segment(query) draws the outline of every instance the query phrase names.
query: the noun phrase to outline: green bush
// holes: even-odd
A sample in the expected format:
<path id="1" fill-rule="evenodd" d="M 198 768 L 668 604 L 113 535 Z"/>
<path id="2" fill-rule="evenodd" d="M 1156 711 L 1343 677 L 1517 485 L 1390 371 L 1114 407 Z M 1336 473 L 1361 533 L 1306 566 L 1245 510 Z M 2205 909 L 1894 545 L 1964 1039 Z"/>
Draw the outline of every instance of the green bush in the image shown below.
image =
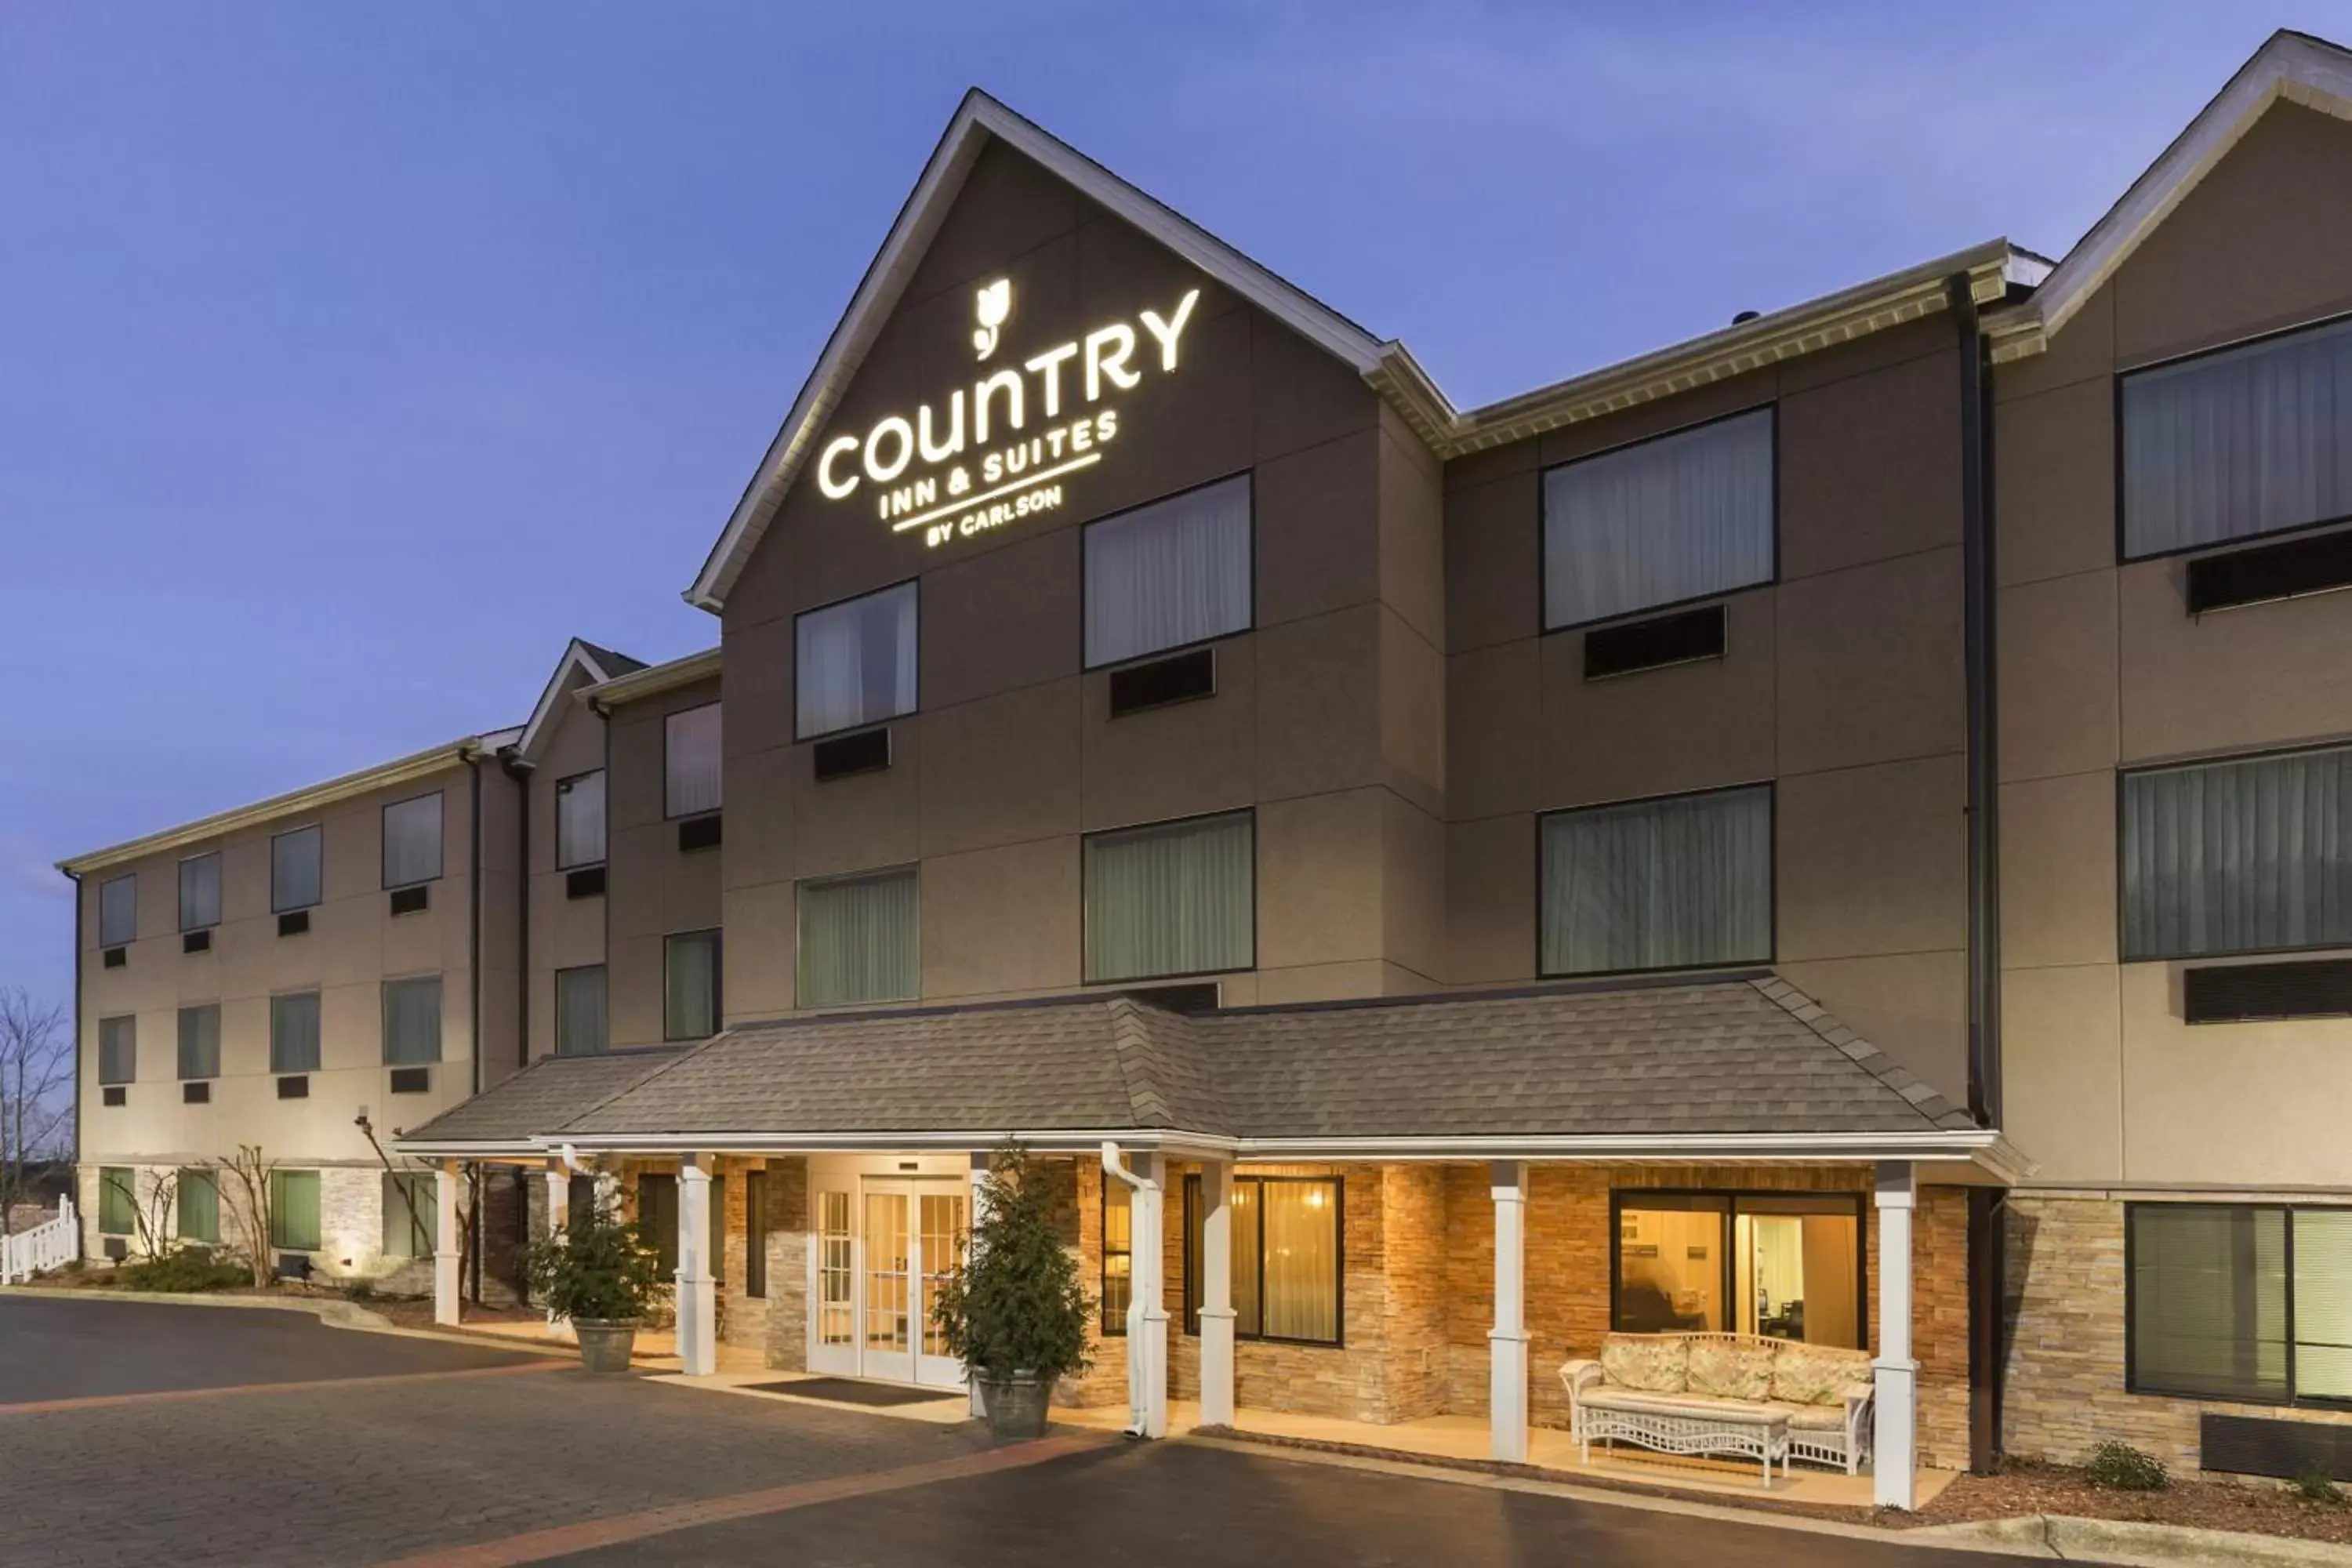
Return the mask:
<path id="1" fill-rule="evenodd" d="M 636 1220 L 622 1220 L 608 1202 L 599 1201 L 576 1206 L 564 1231 L 532 1243 L 525 1257 L 525 1270 L 530 1288 L 551 1311 L 569 1320 L 641 1321 L 666 1294 L 657 1253 L 646 1242 Z"/>
<path id="2" fill-rule="evenodd" d="M 376 1289 L 373 1280 L 362 1279 L 351 1282 L 344 1287 L 343 1293 L 347 1299 L 354 1302 L 367 1302 L 375 1299 Z"/>
<path id="3" fill-rule="evenodd" d="M 198 1247 L 181 1247 L 157 1258 L 127 1264 L 117 1272 L 122 1287 L 132 1291 L 182 1293 L 209 1292 L 250 1284 L 250 1270 L 242 1264 Z"/>
<path id="4" fill-rule="evenodd" d="M 1033 1373 L 1049 1384 L 1088 1365 L 1087 1330 L 1091 1310 L 1074 1254 L 1062 1244 L 1047 1183 L 1032 1179 L 1024 1150 L 1010 1145 L 997 1154 L 981 1187 L 981 1216 L 971 1234 L 966 1264 L 941 1282 L 932 1311 L 949 1352 L 982 1377 Z"/>
<path id="5" fill-rule="evenodd" d="M 2315 1468 L 2305 1471 L 2296 1477 L 2292 1484 L 2297 1495 L 2308 1501 L 2331 1505 L 2340 1504 L 2346 1500 L 2343 1490 L 2328 1474 Z"/>
<path id="6" fill-rule="evenodd" d="M 2127 1444 L 2111 1440 L 2098 1444 L 2084 1469 L 2094 1485 L 2117 1490 L 2149 1491 L 2163 1489 L 2168 1485 L 2168 1474 L 2160 1461 Z"/>

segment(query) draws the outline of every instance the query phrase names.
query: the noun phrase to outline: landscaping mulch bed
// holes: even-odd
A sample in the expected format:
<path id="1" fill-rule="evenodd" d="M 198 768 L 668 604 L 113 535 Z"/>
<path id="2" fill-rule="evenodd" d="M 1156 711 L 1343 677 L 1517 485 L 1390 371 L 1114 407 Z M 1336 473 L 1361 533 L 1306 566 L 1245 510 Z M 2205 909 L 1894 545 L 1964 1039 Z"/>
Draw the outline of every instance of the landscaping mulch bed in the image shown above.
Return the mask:
<path id="1" fill-rule="evenodd" d="M 2137 1492 L 2096 1487 L 2076 1468 L 2012 1462 L 1998 1475 L 1958 1477 L 1936 1500 L 1916 1514 L 1881 1520 L 1902 1528 L 2035 1514 L 2051 1514 L 2273 1535 L 2352 1545 L 2352 1503 L 2307 1500 L 2287 1487 L 2264 1482 L 2176 1479 L 2162 1490 Z"/>

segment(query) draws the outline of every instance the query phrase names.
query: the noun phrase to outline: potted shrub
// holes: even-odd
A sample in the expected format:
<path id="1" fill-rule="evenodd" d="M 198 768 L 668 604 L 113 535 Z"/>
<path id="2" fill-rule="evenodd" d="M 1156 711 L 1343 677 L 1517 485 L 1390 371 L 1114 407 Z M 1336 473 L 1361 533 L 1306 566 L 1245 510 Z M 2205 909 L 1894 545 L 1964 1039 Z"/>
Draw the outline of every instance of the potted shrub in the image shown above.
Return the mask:
<path id="1" fill-rule="evenodd" d="M 600 1195 L 595 1201 L 574 1209 L 564 1230 L 533 1242 L 526 1255 L 526 1275 L 532 1289 L 551 1310 L 571 1321 L 579 1343 L 583 1366 L 589 1373 L 621 1373 L 628 1370 L 636 1330 L 666 1292 L 656 1254 L 646 1242 L 637 1222 L 620 1218 L 610 1200 Z"/>
<path id="2" fill-rule="evenodd" d="M 1046 1183 L 1033 1179 L 1025 1152 L 1016 1145 L 1000 1151 L 982 1184 L 979 1218 L 971 1235 L 965 1263 L 944 1281 L 935 1298 L 933 1315 L 950 1353 L 960 1357 L 978 1388 L 992 1431 L 999 1437 L 1034 1437 L 1045 1429 L 1052 1389 L 1061 1377 L 1082 1371 L 1088 1363 L 1086 1337 L 1090 1310 L 1076 1257 L 1065 1247 L 1055 1223 Z"/>

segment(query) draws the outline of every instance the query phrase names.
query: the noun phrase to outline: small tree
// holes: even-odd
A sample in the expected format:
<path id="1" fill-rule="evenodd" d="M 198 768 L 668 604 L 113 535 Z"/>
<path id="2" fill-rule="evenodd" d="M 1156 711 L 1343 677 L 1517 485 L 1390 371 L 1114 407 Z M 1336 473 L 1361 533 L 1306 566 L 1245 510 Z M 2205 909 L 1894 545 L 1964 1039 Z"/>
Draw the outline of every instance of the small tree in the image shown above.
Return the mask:
<path id="1" fill-rule="evenodd" d="M 73 1052 L 64 1007 L 39 1002 L 22 985 L 0 986 L 0 1233 L 6 1232 L 11 1208 L 34 1197 L 38 1171 L 47 1161 L 71 1157 Z"/>
<path id="2" fill-rule="evenodd" d="M 1032 1373 L 1047 1386 L 1089 1365 L 1086 1334 L 1091 1310 L 1076 1257 L 1062 1244 L 1046 1184 L 1034 1176 L 1026 1151 L 1010 1143 L 996 1153 L 980 1188 L 981 1213 L 971 1234 L 965 1264 L 940 1283 L 932 1313 L 950 1354 L 961 1359 L 973 1376 L 986 1381 Z"/>
<path id="3" fill-rule="evenodd" d="M 588 1203 L 575 1207 L 564 1229 L 532 1241 L 525 1255 L 525 1273 L 533 1293 L 556 1315 L 574 1321 L 632 1322 L 644 1319 L 667 1293 L 656 1251 L 648 1245 L 637 1220 L 622 1218 L 611 1199 L 601 1193 Z"/>
<path id="4" fill-rule="evenodd" d="M 162 1259 L 176 1247 L 175 1221 L 179 1179 L 177 1171 L 165 1171 L 155 1174 L 142 1194 L 136 1170 L 131 1173 L 131 1206 L 137 1244 L 143 1258 L 151 1261 Z"/>
<path id="5" fill-rule="evenodd" d="M 257 1288 L 268 1286 L 271 1277 L 273 1222 L 271 1204 L 271 1178 L 277 1166 L 265 1158 L 260 1146 L 241 1144 L 233 1159 L 209 1164 L 240 1251 L 250 1267 L 252 1284 Z"/>

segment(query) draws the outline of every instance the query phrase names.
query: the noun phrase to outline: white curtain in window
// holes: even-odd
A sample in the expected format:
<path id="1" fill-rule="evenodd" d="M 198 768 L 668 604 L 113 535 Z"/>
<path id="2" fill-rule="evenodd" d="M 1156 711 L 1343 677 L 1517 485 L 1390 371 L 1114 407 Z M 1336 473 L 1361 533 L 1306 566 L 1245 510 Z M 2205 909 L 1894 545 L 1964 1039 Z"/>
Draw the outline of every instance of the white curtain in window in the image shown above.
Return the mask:
<path id="1" fill-rule="evenodd" d="M 2296 1394 L 2306 1398 L 2352 1399 L 2352 1209 L 2301 1209 L 2293 1215 L 2294 1271 L 2293 1281 Z"/>
<path id="2" fill-rule="evenodd" d="M 320 903 L 322 894 L 322 828 L 314 826 L 275 836 L 271 841 L 272 912 L 302 910 Z"/>
<path id="3" fill-rule="evenodd" d="M 277 1074 L 297 1074 L 319 1070 L 320 1064 L 320 997 L 317 992 L 275 995 L 271 999 L 270 1071 Z"/>
<path id="4" fill-rule="evenodd" d="M 2192 956 L 2324 945 L 2352 945 L 2352 747 L 2130 774 L 2123 785 L 2124 940 L 2126 959 Z"/>
<path id="5" fill-rule="evenodd" d="M 1086 840 L 1084 906 L 1087 980 L 1098 982 L 1248 968 L 1254 961 L 1254 824 L 1249 813 L 1097 835 Z"/>
<path id="6" fill-rule="evenodd" d="M 918 700 L 918 589 L 912 582 L 801 616 L 796 624 L 797 739 L 824 734 L 915 711 Z"/>
<path id="7" fill-rule="evenodd" d="M 219 1076 L 220 1043 L 220 1008 L 216 1003 L 180 1009 L 177 1017 L 177 1055 L 178 1077 L 184 1080 L 214 1079 Z"/>
<path id="8" fill-rule="evenodd" d="M 383 1253 L 389 1258 L 425 1258 L 433 1255 L 436 1247 L 437 1206 L 434 1178 L 431 1174 L 386 1173 L 383 1178 Z"/>
<path id="9" fill-rule="evenodd" d="M 1339 1339 L 1339 1233 L 1336 1184 L 1320 1181 L 1305 1182 L 1268 1180 L 1260 1184 L 1265 1268 L 1262 1332 L 1267 1337 L 1330 1342 Z"/>
<path id="10" fill-rule="evenodd" d="M 1769 960 L 1771 955 L 1772 810 L 1769 789 L 1759 787 L 1554 814 L 1542 820 L 1542 968 L 1547 974 L 1598 973 Z"/>
<path id="11" fill-rule="evenodd" d="M 2132 1320 L 2135 1384 L 2151 1391 L 2264 1400 L 2283 1399 L 2288 1394 L 2286 1216 L 2284 1209 L 2190 1205 L 2139 1205 L 2130 1210 L 2132 1270 L 2127 1297 Z"/>
<path id="12" fill-rule="evenodd" d="M 602 863 L 605 858 L 605 774 L 603 769 L 558 782 L 556 795 L 556 834 L 557 868 L 562 869 Z"/>
<path id="13" fill-rule="evenodd" d="M 1559 467 L 1547 474 L 1544 486 L 1546 626 L 1559 626 L 1597 620 L 1769 581 L 1774 572 L 1774 444 L 1772 410 L 1764 409 Z"/>
<path id="14" fill-rule="evenodd" d="M 2352 321 L 2126 376 L 2122 391 L 2124 514 L 2126 554 L 2139 555 L 2195 547 L 2342 517 L 2352 512 Z"/>
<path id="15" fill-rule="evenodd" d="M 100 946 L 107 947 L 124 945 L 135 941 L 137 933 L 137 879 L 135 874 L 129 874 L 105 882 L 100 886 Z"/>
<path id="16" fill-rule="evenodd" d="M 555 1047 L 557 1054 L 567 1056 L 598 1054 L 608 1048 L 607 971 L 603 964 L 558 970 L 555 974 Z"/>
<path id="17" fill-rule="evenodd" d="M 100 1019 L 99 1028 L 100 1056 L 100 1082 L 103 1085 L 125 1085 L 136 1080 L 136 1022 L 134 1015 Z"/>
<path id="18" fill-rule="evenodd" d="M 700 1039 L 716 1032 L 719 1012 L 719 935 L 714 931 L 673 935 L 667 940 L 665 968 L 665 1037 L 672 1040 Z"/>
<path id="19" fill-rule="evenodd" d="M 383 879 L 385 888 L 398 888 L 436 879 L 442 874 L 442 796 L 438 792 L 387 805 L 383 812 Z"/>
<path id="20" fill-rule="evenodd" d="M 181 861 L 179 867 L 179 922 L 181 931 L 195 931 L 217 925 L 221 916 L 220 860 L 217 852 Z"/>
<path id="21" fill-rule="evenodd" d="M 389 1067 L 435 1063 L 441 1058 L 442 980 L 437 976 L 383 982 L 382 989 L 383 1019 L 383 1062 Z"/>
<path id="22" fill-rule="evenodd" d="M 914 998 L 919 993 L 919 894 L 917 874 L 911 869 L 876 876 L 803 883 L 799 889 L 797 1005 L 811 1007 Z"/>
<path id="23" fill-rule="evenodd" d="M 1092 668 L 1246 629 L 1253 623 L 1251 480 L 1243 475 L 1088 525 L 1084 533 L 1086 663 Z"/>
<path id="24" fill-rule="evenodd" d="M 667 715 L 665 732 L 666 782 L 666 816 L 672 818 L 693 816 L 721 807 L 721 705 L 712 703 Z"/>

